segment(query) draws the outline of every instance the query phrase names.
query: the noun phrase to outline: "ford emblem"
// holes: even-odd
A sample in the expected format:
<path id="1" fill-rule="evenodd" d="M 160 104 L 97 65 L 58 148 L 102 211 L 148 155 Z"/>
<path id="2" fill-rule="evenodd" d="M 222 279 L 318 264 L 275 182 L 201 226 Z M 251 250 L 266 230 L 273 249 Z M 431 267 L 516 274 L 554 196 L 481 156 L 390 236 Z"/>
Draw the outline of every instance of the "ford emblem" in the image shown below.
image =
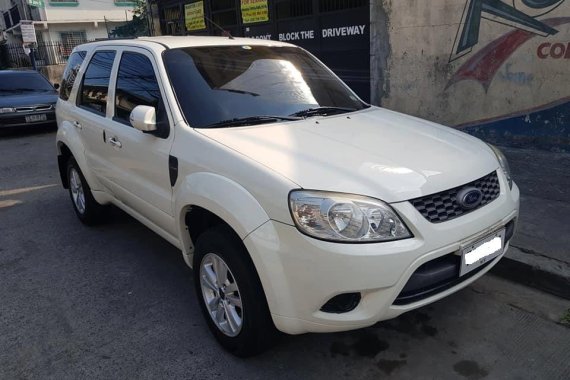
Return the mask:
<path id="1" fill-rule="evenodd" d="M 457 193 L 457 201 L 460 206 L 464 209 L 468 210 L 473 209 L 480 205 L 483 198 L 483 193 L 478 189 L 474 187 L 468 187 L 461 190 Z"/>

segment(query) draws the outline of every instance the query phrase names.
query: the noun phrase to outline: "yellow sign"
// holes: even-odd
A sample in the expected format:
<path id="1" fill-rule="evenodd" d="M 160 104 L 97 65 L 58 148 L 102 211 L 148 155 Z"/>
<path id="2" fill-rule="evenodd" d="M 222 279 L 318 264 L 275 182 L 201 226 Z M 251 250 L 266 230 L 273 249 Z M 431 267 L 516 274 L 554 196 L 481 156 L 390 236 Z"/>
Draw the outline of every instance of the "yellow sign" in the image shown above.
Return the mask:
<path id="1" fill-rule="evenodd" d="M 187 31 L 200 30 L 205 29 L 206 27 L 204 19 L 204 1 L 198 1 L 193 3 L 187 4 L 185 6 L 185 23 Z"/>
<path id="2" fill-rule="evenodd" d="M 241 9 L 243 24 L 248 24 L 261 22 L 265 22 L 269 21 L 268 0 L 241 0 Z"/>

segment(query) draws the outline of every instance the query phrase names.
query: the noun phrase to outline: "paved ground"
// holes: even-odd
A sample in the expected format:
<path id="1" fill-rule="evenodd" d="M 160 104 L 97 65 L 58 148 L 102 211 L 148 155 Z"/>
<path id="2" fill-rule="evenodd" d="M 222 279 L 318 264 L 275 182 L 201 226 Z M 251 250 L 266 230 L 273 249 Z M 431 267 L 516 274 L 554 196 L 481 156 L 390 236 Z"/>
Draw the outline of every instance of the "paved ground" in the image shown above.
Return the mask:
<path id="1" fill-rule="evenodd" d="M 112 212 L 110 223 L 94 228 L 83 227 L 75 218 L 66 192 L 60 188 L 55 159 L 54 134 L 49 134 L 0 139 L 0 378 L 191 378 L 275 379 L 279 378 L 440 379 L 570 379 L 570 328 L 557 323 L 570 306 L 569 302 L 487 275 L 475 285 L 431 306 L 364 330 L 349 333 L 285 337 L 279 345 L 265 354 L 246 360 L 234 358 L 220 349 L 209 335 L 195 299 L 190 270 L 186 268 L 178 251 L 134 220 L 118 211 Z"/>
<path id="2" fill-rule="evenodd" d="M 558 153 L 525 149 L 501 148 L 507 156 L 515 179 L 521 191 L 521 207 L 517 232 L 511 244 L 512 249 L 507 253 L 507 260 L 502 260 L 497 268 L 497 272 L 564 297 L 570 300 L 570 227 L 570 158 L 570 153 Z"/>
<path id="3" fill-rule="evenodd" d="M 564 262 L 570 265 L 570 256 L 568 248 L 570 244 L 570 154 L 522 149 L 502 148 L 508 157 L 514 177 L 521 191 L 521 225 L 512 244 L 521 248 L 548 255 L 553 259 Z"/>

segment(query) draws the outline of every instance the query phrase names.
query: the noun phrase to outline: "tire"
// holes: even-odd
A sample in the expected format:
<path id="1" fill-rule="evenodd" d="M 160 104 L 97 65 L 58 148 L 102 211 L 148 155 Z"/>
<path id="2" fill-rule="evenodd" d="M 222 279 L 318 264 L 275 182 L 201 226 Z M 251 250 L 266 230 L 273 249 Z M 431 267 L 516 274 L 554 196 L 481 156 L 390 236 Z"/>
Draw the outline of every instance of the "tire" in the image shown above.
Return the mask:
<path id="1" fill-rule="evenodd" d="M 197 240 L 194 258 L 194 280 L 197 296 L 205 319 L 211 331 L 217 340 L 226 350 L 239 357 L 248 357 L 259 353 L 273 345 L 278 333 L 273 323 L 259 277 L 243 244 L 231 229 L 222 225 L 218 225 L 201 234 Z M 223 275 L 223 266 L 227 267 L 227 277 Z M 214 320 L 218 315 L 218 323 Z"/>
<path id="2" fill-rule="evenodd" d="M 70 158 L 67 164 L 67 174 L 69 193 L 75 213 L 82 223 L 86 225 L 93 225 L 100 222 L 104 207 L 97 203 L 92 194 L 90 188 L 77 163 L 74 158 Z"/>

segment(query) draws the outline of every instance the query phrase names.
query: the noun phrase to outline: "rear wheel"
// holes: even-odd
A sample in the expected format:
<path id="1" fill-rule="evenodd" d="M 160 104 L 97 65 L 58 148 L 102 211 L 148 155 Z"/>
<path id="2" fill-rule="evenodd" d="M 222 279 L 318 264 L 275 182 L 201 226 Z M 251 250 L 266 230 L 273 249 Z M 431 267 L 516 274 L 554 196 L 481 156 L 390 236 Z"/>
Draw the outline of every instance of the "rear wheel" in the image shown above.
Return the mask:
<path id="1" fill-rule="evenodd" d="M 82 222 L 87 225 L 91 225 L 97 223 L 100 219 L 103 207 L 94 199 L 90 188 L 81 171 L 76 161 L 72 158 L 70 158 L 67 165 L 67 173 L 69 192 L 75 213 Z"/>
<path id="2" fill-rule="evenodd" d="M 273 324 L 261 284 L 252 262 L 240 239 L 227 226 L 216 226 L 200 235 L 197 241 L 194 262 L 194 283 L 201 308 L 210 329 L 220 344 L 235 355 L 244 357 L 254 355 L 271 346 L 278 334 Z"/>

